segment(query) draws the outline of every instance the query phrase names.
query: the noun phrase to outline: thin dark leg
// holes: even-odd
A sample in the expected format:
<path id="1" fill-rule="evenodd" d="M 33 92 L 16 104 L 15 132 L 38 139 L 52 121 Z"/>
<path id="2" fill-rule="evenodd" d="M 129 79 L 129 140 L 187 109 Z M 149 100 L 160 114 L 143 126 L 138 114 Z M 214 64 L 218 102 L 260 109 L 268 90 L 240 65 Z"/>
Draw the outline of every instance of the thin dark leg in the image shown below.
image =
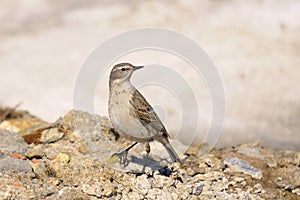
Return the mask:
<path id="1" fill-rule="evenodd" d="M 127 147 L 124 151 L 128 151 L 127 152 L 137 144 L 139 142 L 136 142 Z"/>
<path id="2" fill-rule="evenodd" d="M 129 150 L 134 147 L 137 143 L 138 142 L 136 142 L 132 144 L 126 148 L 123 152 L 121 160 L 121 164 L 125 165 L 124 166 L 124 168 L 127 162 L 127 158 Z"/>

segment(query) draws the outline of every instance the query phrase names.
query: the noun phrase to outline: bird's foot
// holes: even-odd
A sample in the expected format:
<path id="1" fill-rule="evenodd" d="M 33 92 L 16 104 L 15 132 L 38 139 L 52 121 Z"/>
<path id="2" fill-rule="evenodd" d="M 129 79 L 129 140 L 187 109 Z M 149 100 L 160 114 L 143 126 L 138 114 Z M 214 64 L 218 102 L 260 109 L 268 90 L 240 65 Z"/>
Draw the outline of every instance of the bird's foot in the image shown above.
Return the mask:
<path id="1" fill-rule="evenodd" d="M 109 160 L 112 160 L 117 157 L 120 159 L 120 164 L 123 165 L 124 168 L 128 163 L 127 157 L 128 155 L 128 150 L 126 150 L 128 149 L 124 150 L 118 153 L 115 153 L 111 156 Z"/>
<path id="2" fill-rule="evenodd" d="M 122 152 L 116 153 L 115 153 L 110 157 L 109 162 L 114 162 L 114 161 L 116 157 L 120 158 L 120 164 L 123 165 L 124 169 L 127 164 L 128 166 L 128 162 L 127 158 L 129 150 L 134 147 L 137 143 L 138 142 L 135 142 L 129 146 L 124 150 Z"/>

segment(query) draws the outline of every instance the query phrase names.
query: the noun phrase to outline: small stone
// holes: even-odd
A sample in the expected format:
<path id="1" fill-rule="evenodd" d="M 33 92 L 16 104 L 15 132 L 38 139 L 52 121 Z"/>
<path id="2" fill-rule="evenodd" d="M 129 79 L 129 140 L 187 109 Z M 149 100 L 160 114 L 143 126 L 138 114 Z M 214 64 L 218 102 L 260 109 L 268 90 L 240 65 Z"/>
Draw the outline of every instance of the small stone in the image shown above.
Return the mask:
<path id="1" fill-rule="evenodd" d="M 224 160 L 224 164 L 228 165 L 231 168 L 236 171 L 242 172 L 251 176 L 256 179 L 261 179 L 263 175 L 262 176 L 262 171 L 256 168 L 255 168 L 249 164 L 250 163 L 246 161 L 238 158 L 228 158 Z"/>
<path id="2" fill-rule="evenodd" d="M 299 197 L 300 195 L 300 188 L 299 188 L 292 190 L 292 193 L 294 193 L 298 195 Z"/>
<path id="3" fill-rule="evenodd" d="M 31 167 L 30 163 L 26 160 L 11 158 L 7 157 L 9 158 L 5 158 L 1 160 L 0 161 L 0 170 L 8 171 L 21 172 L 31 172 Z"/>
<path id="4" fill-rule="evenodd" d="M 48 129 L 42 132 L 40 140 L 43 143 L 50 143 L 55 142 L 59 140 L 63 137 L 64 133 L 59 131 L 58 128 L 50 128 L 52 129 Z"/>
<path id="5" fill-rule="evenodd" d="M 162 199 L 162 192 L 161 190 L 157 188 L 152 188 L 154 189 L 150 189 L 147 194 L 146 197 L 150 199 Z"/>
<path id="6" fill-rule="evenodd" d="M 83 184 L 82 187 L 82 192 L 87 193 L 85 194 L 96 196 L 97 198 L 101 198 L 102 197 L 102 193 L 101 195 L 103 189 L 102 188 L 101 184 L 98 182 L 94 182 L 91 184 Z M 108 192 L 107 194 L 103 194 L 105 195 L 109 194 Z"/>
<path id="7" fill-rule="evenodd" d="M 144 174 L 142 175 L 137 177 L 135 181 L 135 185 L 134 183 L 135 188 L 139 191 L 144 195 L 146 195 L 149 190 L 150 188 L 151 190 L 151 184 L 150 184 L 146 174 Z"/>
<path id="8" fill-rule="evenodd" d="M 63 153 L 59 153 L 55 159 L 50 163 L 50 169 L 54 171 L 56 175 L 56 176 L 60 178 L 64 176 L 65 170 L 64 165 L 68 164 L 70 160 L 69 156 L 68 155 Z"/>
<path id="9" fill-rule="evenodd" d="M 105 184 L 104 183 L 103 188 L 101 195 L 103 195 L 105 197 L 112 197 L 115 193 L 116 195 L 116 189 L 112 184 L 108 183 L 109 184 Z"/>
<path id="10" fill-rule="evenodd" d="M 65 164 L 69 163 L 70 159 L 68 155 L 63 153 L 59 153 L 56 158 L 56 160 L 61 162 L 61 163 Z"/>
<path id="11" fill-rule="evenodd" d="M 171 200 L 176 199 L 178 198 L 174 198 L 174 197 L 173 193 L 175 193 L 169 190 L 172 188 L 168 187 L 166 187 L 162 189 L 161 192 L 161 199 Z"/>
<path id="12" fill-rule="evenodd" d="M 235 193 L 241 193 L 243 190 L 240 188 L 234 188 Z"/>
<path id="13" fill-rule="evenodd" d="M 194 186 L 189 184 L 188 185 L 184 185 L 184 187 L 185 191 L 189 193 L 190 194 L 194 193 L 193 192 L 193 190 Z"/>
<path id="14" fill-rule="evenodd" d="M 300 172 L 299 167 L 296 166 L 292 167 L 293 166 L 286 168 L 281 168 L 276 171 L 276 172 L 279 176 L 275 182 L 278 187 L 283 188 L 286 190 L 292 190 L 297 188 L 300 187 Z"/>
<path id="15" fill-rule="evenodd" d="M 203 190 L 203 185 L 200 184 L 196 186 L 193 188 L 193 195 L 199 196 L 202 192 Z"/>
<path id="16" fill-rule="evenodd" d="M 38 145 L 30 149 L 28 149 L 28 150 L 25 154 L 26 157 L 31 159 L 32 158 L 41 158 L 45 156 L 45 152 L 43 151 L 43 147 L 42 145 Z"/>
<path id="17" fill-rule="evenodd" d="M 14 132 L 4 130 L 0 129 L 0 159 L 9 156 L 14 153 L 24 155 L 27 150 L 28 145 L 27 144 L 21 136 Z"/>
<path id="18" fill-rule="evenodd" d="M 188 176 L 192 176 L 191 177 L 195 175 L 196 173 L 193 169 L 189 168 L 186 169 L 186 173 Z"/>
<path id="19" fill-rule="evenodd" d="M 170 187 L 169 186 L 174 184 L 174 180 L 169 177 L 163 176 L 161 175 L 156 171 L 153 176 L 154 178 L 153 183 L 153 187 L 162 189 L 162 188 L 166 187 Z"/>
<path id="20" fill-rule="evenodd" d="M 78 188 L 69 187 L 65 187 L 60 190 L 59 190 L 58 194 L 58 198 L 56 199 L 89 199 L 89 196 L 81 192 Z"/>
<path id="21" fill-rule="evenodd" d="M 36 175 L 38 178 L 42 179 L 46 179 L 48 178 L 47 171 L 48 171 L 46 167 L 43 162 L 39 162 L 37 163 L 32 163 L 31 166 L 33 171 Z"/>
<path id="22" fill-rule="evenodd" d="M 253 188 L 253 190 L 254 188 L 253 193 L 265 193 L 265 192 L 261 184 L 257 183 L 259 184 L 254 185 Z"/>
<path id="23" fill-rule="evenodd" d="M 205 174 L 206 170 L 205 167 L 199 167 L 199 170 L 197 172 L 200 174 Z"/>
<path id="24" fill-rule="evenodd" d="M 140 200 L 140 199 L 144 199 L 143 195 L 142 195 L 135 191 L 133 191 L 128 194 L 128 198 L 129 200 L 133 199 Z"/>
<path id="25" fill-rule="evenodd" d="M 254 157 L 259 159 L 262 160 L 264 159 L 264 157 L 257 148 L 258 147 L 250 147 L 243 146 L 239 147 L 237 152 L 241 154 L 243 154 L 250 157 Z"/>
<path id="26" fill-rule="evenodd" d="M 269 160 L 271 161 L 267 161 L 267 163 L 268 167 L 273 168 L 277 167 L 277 162 L 274 160 Z"/>
<path id="27" fill-rule="evenodd" d="M 278 160 L 277 163 L 280 167 L 288 167 L 289 165 L 294 163 L 294 162 L 293 158 L 289 157 L 285 157 L 283 158 Z"/>
<path id="28" fill-rule="evenodd" d="M 60 184 L 60 180 L 56 178 L 52 177 L 49 177 L 48 183 L 52 185 L 58 186 Z"/>
<path id="29" fill-rule="evenodd" d="M 89 152 L 88 148 L 84 145 L 86 144 L 80 143 L 79 142 L 78 148 L 79 152 L 84 154 Z"/>
<path id="30" fill-rule="evenodd" d="M 238 177 L 234 177 L 234 181 L 238 183 L 240 183 L 244 181 L 244 178 Z"/>
<path id="31" fill-rule="evenodd" d="M 190 193 L 188 191 L 184 191 L 182 192 L 180 197 L 182 198 L 180 199 L 188 199 L 190 197 Z"/>
<path id="32" fill-rule="evenodd" d="M 171 194 L 171 198 L 174 199 L 179 199 L 179 197 L 177 193 L 173 192 Z"/>
<path id="33" fill-rule="evenodd" d="M 234 199 L 232 195 L 233 194 L 229 194 L 225 191 L 220 191 L 222 192 L 216 192 L 215 197 L 217 199 Z"/>

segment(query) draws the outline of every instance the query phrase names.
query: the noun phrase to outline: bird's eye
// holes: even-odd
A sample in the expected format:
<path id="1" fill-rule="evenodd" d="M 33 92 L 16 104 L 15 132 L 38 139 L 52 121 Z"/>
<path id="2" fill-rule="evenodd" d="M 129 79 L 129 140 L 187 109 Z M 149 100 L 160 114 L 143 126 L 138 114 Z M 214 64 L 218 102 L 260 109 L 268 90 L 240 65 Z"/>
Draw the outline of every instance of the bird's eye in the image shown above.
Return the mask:
<path id="1" fill-rule="evenodd" d="M 121 68 L 121 71 L 126 71 L 126 68 Z"/>

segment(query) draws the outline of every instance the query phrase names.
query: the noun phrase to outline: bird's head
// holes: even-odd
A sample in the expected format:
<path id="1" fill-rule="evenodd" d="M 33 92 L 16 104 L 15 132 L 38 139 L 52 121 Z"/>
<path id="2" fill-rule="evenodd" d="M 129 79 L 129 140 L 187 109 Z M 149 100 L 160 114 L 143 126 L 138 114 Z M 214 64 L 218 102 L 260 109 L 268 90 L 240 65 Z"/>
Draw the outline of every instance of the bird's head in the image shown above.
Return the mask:
<path id="1" fill-rule="evenodd" d="M 140 69 L 144 66 L 133 66 L 132 64 L 128 63 L 121 63 L 116 65 L 115 65 L 112 70 L 110 74 L 110 84 L 115 83 L 120 83 L 125 81 L 129 81 L 132 74 L 135 70 Z"/>

